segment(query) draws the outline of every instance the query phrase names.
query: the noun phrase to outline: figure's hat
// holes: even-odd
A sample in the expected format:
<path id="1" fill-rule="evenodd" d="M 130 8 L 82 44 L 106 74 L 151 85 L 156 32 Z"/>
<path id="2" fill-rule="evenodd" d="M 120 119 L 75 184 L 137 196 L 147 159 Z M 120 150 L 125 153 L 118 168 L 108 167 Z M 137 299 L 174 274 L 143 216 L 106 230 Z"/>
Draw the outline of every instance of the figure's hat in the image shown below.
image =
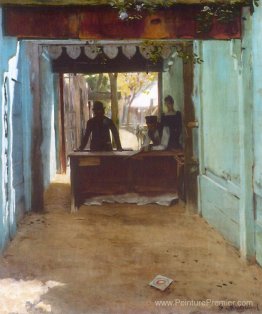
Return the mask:
<path id="1" fill-rule="evenodd" d="M 95 101 L 93 105 L 93 110 L 103 110 L 104 108 L 104 107 L 103 103 L 99 101 Z"/>

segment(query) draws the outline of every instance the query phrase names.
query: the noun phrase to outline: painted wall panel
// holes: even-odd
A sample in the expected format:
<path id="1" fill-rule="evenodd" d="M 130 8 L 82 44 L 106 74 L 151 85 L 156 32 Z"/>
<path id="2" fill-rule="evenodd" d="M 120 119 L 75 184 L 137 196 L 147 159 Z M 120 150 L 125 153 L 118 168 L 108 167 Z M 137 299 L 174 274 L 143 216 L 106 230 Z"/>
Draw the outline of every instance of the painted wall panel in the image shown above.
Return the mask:
<path id="1" fill-rule="evenodd" d="M 12 103 L 10 104 L 12 108 L 11 117 L 10 116 L 12 127 L 12 139 L 11 143 L 12 147 L 12 187 L 14 191 L 14 204 L 16 213 L 17 221 L 23 216 L 25 210 L 24 197 L 24 184 L 23 161 L 23 128 L 22 105 L 22 88 L 21 75 L 18 71 L 18 76 L 14 82 L 13 91 L 13 96 Z"/>
<path id="2" fill-rule="evenodd" d="M 181 58 L 177 57 L 173 59 L 173 65 L 169 68 L 168 72 L 163 72 L 163 100 L 164 100 L 164 96 L 171 95 L 174 99 L 174 106 L 176 110 L 183 111 L 184 101 L 184 96 L 183 75 L 183 63 Z M 164 110 L 167 108 L 163 108 Z M 162 103 L 163 105 L 164 101 Z"/>
<path id="3" fill-rule="evenodd" d="M 262 267 L 262 157 L 261 159 L 262 153 L 262 96 L 262 49 L 261 34 L 260 30 L 262 29 L 262 6 L 257 7 L 253 16 L 253 30 L 252 34 L 253 76 L 253 118 L 254 140 L 253 138 L 254 146 L 254 166 L 253 183 L 255 194 L 256 227 L 256 257 L 258 262 Z"/>
<path id="4" fill-rule="evenodd" d="M 200 184 L 202 205 L 202 213 L 204 218 L 212 225 L 223 235 L 225 239 L 231 242 L 234 246 L 239 247 L 239 199 L 231 194 L 225 189 L 209 178 L 205 176 L 201 176 L 200 180 Z"/>
<path id="5" fill-rule="evenodd" d="M 259 223 L 257 220 L 256 229 L 256 259 L 258 263 L 262 266 L 262 227 L 261 220 Z M 262 199 L 259 200 L 260 204 L 261 204 Z"/>
<path id="6" fill-rule="evenodd" d="M 44 188 L 46 188 L 49 184 L 56 172 L 56 154 L 55 137 L 54 114 L 55 103 L 54 90 L 54 75 L 51 70 L 51 65 L 50 61 L 46 55 L 42 54 L 40 58 L 40 73 L 41 77 L 40 81 L 41 87 L 41 109 L 42 125 L 43 139 L 41 145 L 41 149 L 43 164 L 43 176 Z"/>
<path id="7" fill-rule="evenodd" d="M 9 239 L 13 237 L 16 231 L 16 218 L 15 197 L 14 190 L 11 183 L 13 178 L 12 159 L 12 126 L 11 122 L 13 97 L 14 93 L 14 82 L 12 78 L 17 79 L 18 72 L 16 67 L 18 50 L 17 40 L 15 38 L 3 37 L 1 28 L 2 22 L 2 10 L 0 7 L 0 49 L 1 53 L 0 64 L 0 83 L 1 87 L 0 102 L 0 152 L 1 156 L 0 161 L 0 251 L 4 248 Z"/>
<path id="8" fill-rule="evenodd" d="M 22 108 L 23 140 L 23 162 L 24 186 L 24 194 L 25 210 L 29 212 L 32 208 L 32 200 L 31 196 L 32 190 L 32 170 L 31 172 L 32 162 L 31 152 L 32 146 L 32 118 L 33 98 L 32 93 L 33 89 L 30 84 L 31 66 L 31 59 L 28 53 L 27 48 L 28 48 L 25 42 L 21 42 L 20 47 L 20 56 L 21 56 L 19 65 L 22 76 L 21 80 L 22 90 Z"/>
<path id="9" fill-rule="evenodd" d="M 167 72 L 163 72 L 162 76 L 163 80 L 162 89 L 162 111 L 165 112 L 167 108 L 165 108 L 164 103 L 164 99 L 167 95 L 171 95 L 173 97 L 174 101 L 174 106 L 175 110 L 180 111 L 182 114 L 182 121 L 184 117 L 184 91 L 183 68 L 183 62 L 181 58 L 177 57 L 176 57 L 172 59 L 173 63 L 173 65 L 169 67 Z M 182 132 L 180 140 L 182 145 L 184 142 L 184 133 L 182 128 Z"/>
<path id="10" fill-rule="evenodd" d="M 213 41 L 211 42 L 199 42 L 194 44 L 195 51 L 205 61 L 200 65 L 196 65 L 194 71 L 194 92 L 193 97 L 195 108 L 197 118 L 199 122 L 198 135 L 198 140 L 194 140 L 194 151 L 199 153 L 200 168 L 199 185 L 199 210 L 207 221 L 212 225 L 229 241 L 236 247 L 240 248 L 240 215 L 239 209 L 240 185 L 240 160 L 239 137 L 239 93 L 239 78 L 240 42 L 234 42 L 230 41 L 222 42 Z"/>
<path id="11" fill-rule="evenodd" d="M 260 5 L 256 10 L 253 17 L 253 30 L 254 28 L 253 37 L 253 64 L 254 86 L 254 115 L 253 113 L 254 121 L 253 119 L 254 127 L 254 153 L 255 157 L 254 164 L 254 185 L 256 193 L 262 197 L 262 142 L 262 138 L 261 134 L 262 130 L 262 101 L 261 103 L 262 95 L 262 75 L 261 77 L 262 69 L 262 51 L 261 32 L 257 31 L 262 29 L 262 8 Z M 258 209 L 262 211 L 262 207 Z"/>
<path id="12" fill-rule="evenodd" d="M 204 167 L 216 175 L 237 184 L 239 183 L 239 140 L 238 105 L 239 101 L 238 96 L 238 69 L 232 54 L 232 45 L 229 41 L 221 42 L 214 41 L 210 42 L 203 42 L 203 56 L 204 62 L 201 66 L 203 70 L 202 75 L 202 90 L 203 94 L 202 99 L 203 121 L 204 142 L 203 142 L 205 154 L 204 159 Z"/>

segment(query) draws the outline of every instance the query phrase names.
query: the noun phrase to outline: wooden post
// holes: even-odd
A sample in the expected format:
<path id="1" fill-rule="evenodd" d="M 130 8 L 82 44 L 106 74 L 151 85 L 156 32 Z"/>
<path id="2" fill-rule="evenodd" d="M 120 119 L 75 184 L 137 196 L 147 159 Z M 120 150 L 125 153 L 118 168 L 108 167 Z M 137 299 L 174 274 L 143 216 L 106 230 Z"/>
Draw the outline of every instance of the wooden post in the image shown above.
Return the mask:
<path id="1" fill-rule="evenodd" d="M 253 197 L 254 199 L 253 180 L 253 164 L 254 160 L 253 151 L 253 91 L 251 87 L 253 86 L 252 75 L 252 62 L 251 64 L 252 56 L 251 48 L 252 48 L 251 36 L 248 37 L 248 31 L 251 27 L 251 19 L 248 10 L 244 12 L 246 17 L 243 24 L 247 33 L 242 42 L 242 72 L 239 77 L 239 93 L 240 97 L 239 108 L 239 136 L 240 158 L 240 239 L 240 246 L 241 256 L 246 259 L 253 260 L 255 259 L 255 237 L 254 204 Z"/>
<path id="2" fill-rule="evenodd" d="M 163 106 L 162 102 L 163 92 L 163 81 L 162 72 L 159 72 L 158 75 L 158 118 L 160 118 L 163 112 Z"/>
<path id="3" fill-rule="evenodd" d="M 194 66 L 192 62 L 189 62 L 183 65 L 184 92 L 184 120 L 185 138 L 185 147 L 184 151 L 185 155 L 185 185 L 186 203 L 186 207 L 188 211 L 192 212 L 196 212 L 198 207 L 197 198 L 197 180 L 199 169 L 198 163 L 195 161 L 193 149 L 193 132 L 191 127 L 189 127 L 190 123 L 191 122 L 195 121 L 195 112 L 192 99 L 193 91 L 193 68 Z M 192 46 L 185 48 L 193 50 Z"/>
<path id="4" fill-rule="evenodd" d="M 70 156 L 70 173 L 71 191 L 71 213 L 73 213 L 77 212 L 78 208 L 77 195 L 77 174 L 78 158 Z"/>
<path id="5" fill-rule="evenodd" d="M 59 148 L 61 168 L 61 173 L 66 173 L 66 158 L 65 139 L 65 135 L 64 116 L 64 99 L 63 95 L 64 91 L 64 85 L 63 74 L 61 74 L 59 75 L 60 95 L 60 109 L 59 134 L 60 132 L 59 137 L 60 142 L 59 144 L 60 150 Z"/>

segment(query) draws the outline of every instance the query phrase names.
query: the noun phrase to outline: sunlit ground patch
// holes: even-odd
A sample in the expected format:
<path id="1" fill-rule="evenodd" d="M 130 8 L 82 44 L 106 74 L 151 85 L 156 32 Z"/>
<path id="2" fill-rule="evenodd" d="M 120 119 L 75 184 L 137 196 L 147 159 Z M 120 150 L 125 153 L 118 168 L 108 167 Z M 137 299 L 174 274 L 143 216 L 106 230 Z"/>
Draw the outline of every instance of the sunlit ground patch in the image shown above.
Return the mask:
<path id="1" fill-rule="evenodd" d="M 0 307 L 0 313 L 3 314 L 17 313 L 22 314 L 27 314 L 34 310 L 34 309 L 38 309 L 40 313 L 52 313 L 51 305 L 45 303 L 41 301 L 41 296 L 47 293 L 49 289 L 55 287 L 64 285 L 65 284 L 53 281 L 48 281 L 44 283 L 38 280 L 30 280 L 26 281 L 22 280 L 17 280 L 10 278 L 6 278 L 4 279 L 0 279 L 0 294 L 1 298 Z"/>

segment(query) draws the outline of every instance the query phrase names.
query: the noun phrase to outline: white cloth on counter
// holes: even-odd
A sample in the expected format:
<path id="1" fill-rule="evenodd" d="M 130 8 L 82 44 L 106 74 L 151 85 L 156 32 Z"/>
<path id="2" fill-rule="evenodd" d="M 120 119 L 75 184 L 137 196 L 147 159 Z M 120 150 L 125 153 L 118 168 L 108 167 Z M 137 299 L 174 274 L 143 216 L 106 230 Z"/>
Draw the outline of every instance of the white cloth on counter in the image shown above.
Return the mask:
<path id="1" fill-rule="evenodd" d="M 151 149 L 152 150 L 163 150 L 167 149 L 169 141 L 170 135 L 170 131 L 168 127 L 167 126 L 163 127 L 162 136 L 160 140 L 159 130 L 155 130 L 154 135 L 155 139 L 159 139 L 157 140 L 161 143 L 158 145 L 153 145 Z M 145 136 L 144 141 L 141 147 L 147 147 L 151 142 L 151 140 L 147 132 Z"/>

